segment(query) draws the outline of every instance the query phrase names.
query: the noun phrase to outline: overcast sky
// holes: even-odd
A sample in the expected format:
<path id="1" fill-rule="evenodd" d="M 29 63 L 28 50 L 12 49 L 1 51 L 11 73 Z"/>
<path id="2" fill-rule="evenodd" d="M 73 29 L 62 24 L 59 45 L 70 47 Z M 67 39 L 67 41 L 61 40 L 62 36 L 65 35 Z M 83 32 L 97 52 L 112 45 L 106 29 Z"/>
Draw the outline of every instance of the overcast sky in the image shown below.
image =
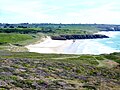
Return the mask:
<path id="1" fill-rule="evenodd" d="M 38 23 L 96 23 L 113 24 L 120 24 L 120 0 L 0 0 L 0 23 Z"/>

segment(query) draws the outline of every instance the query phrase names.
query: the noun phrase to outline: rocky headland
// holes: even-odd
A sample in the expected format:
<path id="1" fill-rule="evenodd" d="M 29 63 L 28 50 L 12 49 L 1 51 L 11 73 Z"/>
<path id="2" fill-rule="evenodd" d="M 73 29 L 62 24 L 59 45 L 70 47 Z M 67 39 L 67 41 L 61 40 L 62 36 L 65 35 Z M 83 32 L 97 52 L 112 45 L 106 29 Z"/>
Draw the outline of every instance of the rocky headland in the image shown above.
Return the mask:
<path id="1" fill-rule="evenodd" d="M 51 36 L 52 40 L 65 40 L 78 39 L 92 39 L 105 38 L 110 38 L 108 36 L 99 34 L 95 34 L 91 35 L 63 35 L 55 36 Z"/>

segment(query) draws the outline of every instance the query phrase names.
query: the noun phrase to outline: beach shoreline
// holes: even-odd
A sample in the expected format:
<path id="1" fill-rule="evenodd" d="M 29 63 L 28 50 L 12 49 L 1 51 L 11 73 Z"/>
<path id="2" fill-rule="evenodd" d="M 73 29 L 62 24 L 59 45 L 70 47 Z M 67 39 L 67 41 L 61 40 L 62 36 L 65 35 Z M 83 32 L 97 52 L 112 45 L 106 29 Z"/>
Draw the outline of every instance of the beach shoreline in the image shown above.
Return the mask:
<path id="1" fill-rule="evenodd" d="M 106 46 L 103 44 L 98 42 L 98 40 L 102 40 L 100 39 L 86 39 L 76 40 L 74 43 L 73 40 L 53 40 L 49 37 L 47 37 L 44 41 L 36 44 L 32 44 L 25 47 L 28 48 L 29 52 L 45 53 L 63 54 L 92 54 L 96 55 L 103 54 L 107 54 L 115 52 L 119 52 L 119 50 L 116 50 L 110 47 Z M 109 36 L 110 38 L 115 36 L 119 34 L 120 32 L 111 32 L 101 31 L 103 32 L 94 33 L 97 34 L 101 34 Z"/>

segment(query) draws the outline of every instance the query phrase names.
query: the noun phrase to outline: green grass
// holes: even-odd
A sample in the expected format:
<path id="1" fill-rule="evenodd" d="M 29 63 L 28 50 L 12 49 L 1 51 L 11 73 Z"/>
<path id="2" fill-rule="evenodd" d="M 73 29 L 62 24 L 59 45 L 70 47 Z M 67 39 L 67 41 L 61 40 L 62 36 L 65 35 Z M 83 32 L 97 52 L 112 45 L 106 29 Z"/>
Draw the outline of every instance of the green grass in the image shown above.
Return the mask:
<path id="1" fill-rule="evenodd" d="M 28 52 L 17 52 L 13 53 L 15 52 L 11 53 L 10 51 L 10 55 L 8 52 L 5 52 L 9 54 L 5 55 L 2 55 L 2 57 L 7 58 L 22 58 L 37 59 L 46 60 L 53 61 L 57 61 L 71 63 L 78 65 L 81 64 L 86 64 L 96 66 L 100 63 L 98 62 L 101 62 L 105 60 L 110 60 L 114 61 L 118 63 L 120 63 L 119 60 L 120 62 L 120 55 L 118 58 L 110 59 L 110 57 L 115 57 L 115 56 L 114 54 L 110 55 L 109 54 L 105 55 L 100 55 L 102 56 L 98 55 L 76 55 L 72 54 L 74 55 L 70 54 L 72 55 L 62 54 L 43 54 Z"/>
<path id="2" fill-rule="evenodd" d="M 65 26 L 67 27 L 62 27 L 62 29 L 66 29 L 75 30 L 99 30 L 94 26 Z"/>
<path id="3" fill-rule="evenodd" d="M 29 44 L 36 41 L 41 39 L 41 37 L 45 36 L 42 34 L 24 34 L 10 33 L 0 33 L 0 45 L 16 44 L 23 45 Z M 2 47 L 1 46 L 1 48 L 2 48 Z"/>
<path id="4" fill-rule="evenodd" d="M 38 41 L 43 40 L 40 38 L 45 38 L 45 35 L 41 34 L 42 33 L 32 34 L 24 34 L 10 33 L 0 33 L 0 50 L 4 51 L 8 50 L 6 51 L 19 52 L 25 52 L 29 50 L 25 47 L 23 47 L 32 43 L 36 43 Z"/>
<path id="5" fill-rule="evenodd" d="M 35 38 L 31 35 L 24 34 L 20 34 L 8 33 L 10 34 L 4 33 L 0 33 L 0 43 L 2 44 L 6 44 L 11 43 L 12 44 L 23 41 L 31 39 Z"/>
<path id="6" fill-rule="evenodd" d="M 40 32 L 48 35 L 55 34 L 55 35 L 58 34 L 58 35 L 61 34 L 91 34 L 100 30 L 94 26 L 85 25 L 84 27 L 84 25 L 80 26 L 82 25 L 79 25 L 75 26 L 77 25 L 73 26 L 68 25 L 66 26 L 61 26 L 61 28 L 51 26 L 38 28 L 0 28 L 0 32 L 5 33 L 22 33 L 26 34 L 31 33 L 36 33 Z"/>
<path id="7" fill-rule="evenodd" d="M 40 27 L 42 28 L 41 32 L 48 35 L 55 35 L 68 34 L 92 34 L 99 31 L 100 30 L 96 27 L 94 26 L 84 25 L 86 26 L 82 25 L 71 25 L 73 26 L 69 25 L 67 25 L 65 26 L 58 27 L 52 26 L 44 27 Z"/>
<path id="8" fill-rule="evenodd" d="M 41 30 L 41 28 L 0 28 L 0 30 L 5 30 L 9 29 L 14 30 L 14 29 L 19 30 Z"/>
<path id="9" fill-rule="evenodd" d="M 95 32 L 98 32 L 99 30 L 99 29 L 93 26 L 68 26 L 60 28 L 62 32 L 63 31 L 64 31 L 69 34 L 91 34 Z M 60 31 L 59 32 L 60 34 Z"/>

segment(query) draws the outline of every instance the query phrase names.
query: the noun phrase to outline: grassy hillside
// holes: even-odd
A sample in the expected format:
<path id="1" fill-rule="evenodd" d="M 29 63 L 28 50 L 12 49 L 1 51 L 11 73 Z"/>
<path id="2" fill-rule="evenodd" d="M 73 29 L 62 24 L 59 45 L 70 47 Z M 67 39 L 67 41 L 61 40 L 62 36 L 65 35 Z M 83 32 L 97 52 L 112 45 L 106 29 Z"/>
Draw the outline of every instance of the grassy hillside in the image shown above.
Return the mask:
<path id="1" fill-rule="evenodd" d="M 26 44 L 30 44 L 29 40 L 30 41 L 35 41 L 34 42 L 38 40 L 40 40 L 40 39 L 45 37 L 46 36 L 40 33 L 36 34 L 26 34 L 12 33 L 0 33 L 0 45 L 14 44 L 18 44 L 22 45 Z M 33 42 L 31 42 L 31 43 L 32 43 Z"/>
<path id="2" fill-rule="evenodd" d="M 9 34 L 5 33 L 0 33 L 0 44 L 6 44 L 11 43 L 12 44 L 23 41 L 31 39 L 35 38 L 31 35 L 21 34 L 7 33 Z"/>
<path id="3" fill-rule="evenodd" d="M 88 34 L 92 34 L 99 31 L 99 29 L 94 26 L 62 26 L 58 28 L 51 29 L 51 32 L 48 32 L 49 35 L 55 35 L 66 34 L 68 35 L 71 34 L 69 35 L 74 34 L 83 34 L 81 35 Z"/>
<path id="4" fill-rule="evenodd" d="M 23 47 L 26 45 L 28 45 L 32 43 L 36 43 L 37 41 L 41 41 L 43 37 L 44 39 L 45 35 L 39 33 L 37 34 L 25 34 L 11 33 L 0 33 L 0 50 L 4 50 L 2 51 L 6 50 L 4 51 L 8 50 L 6 51 L 18 52 L 22 52 L 26 51 L 24 52 L 28 51 L 27 48 Z"/>
<path id="5" fill-rule="evenodd" d="M 91 34 L 95 32 L 99 31 L 99 29 L 97 27 L 88 25 L 59 25 L 61 26 L 56 25 L 48 26 L 50 25 L 42 27 L 36 28 L 0 28 L 0 33 L 17 33 L 26 34 L 30 34 L 43 33 L 49 35 L 53 35 L 68 34 Z"/>
<path id="6" fill-rule="evenodd" d="M 120 67 L 118 62 L 116 61 L 120 61 L 120 58 L 119 53 L 115 53 L 110 55 L 72 55 L 52 54 L 48 54 L 28 53 L 20 53 L 2 52 L 1 50 L 0 55 L 0 66 L 1 64 L 0 71 L 0 82 L 3 84 L 0 87 L 1 90 L 5 90 L 9 89 L 14 90 L 12 89 L 18 90 L 16 89 L 25 90 L 36 90 L 34 89 L 41 90 L 68 90 L 119 90 L 120 86 L 120 70 L 119 72 Z M 109 56 L 113 58 L 110 59 Z"/>
<path id="7" fill-rule="evenodd" d="M 63 29 L 76 30 L 82 31 L 91 32 L 91 33 L 94 32 L 98 31 L 99 29 L 94 26 L 84 25 L 86 26 L 82 25 L 84 26 L 73 26 L 61 27 Z"/>

